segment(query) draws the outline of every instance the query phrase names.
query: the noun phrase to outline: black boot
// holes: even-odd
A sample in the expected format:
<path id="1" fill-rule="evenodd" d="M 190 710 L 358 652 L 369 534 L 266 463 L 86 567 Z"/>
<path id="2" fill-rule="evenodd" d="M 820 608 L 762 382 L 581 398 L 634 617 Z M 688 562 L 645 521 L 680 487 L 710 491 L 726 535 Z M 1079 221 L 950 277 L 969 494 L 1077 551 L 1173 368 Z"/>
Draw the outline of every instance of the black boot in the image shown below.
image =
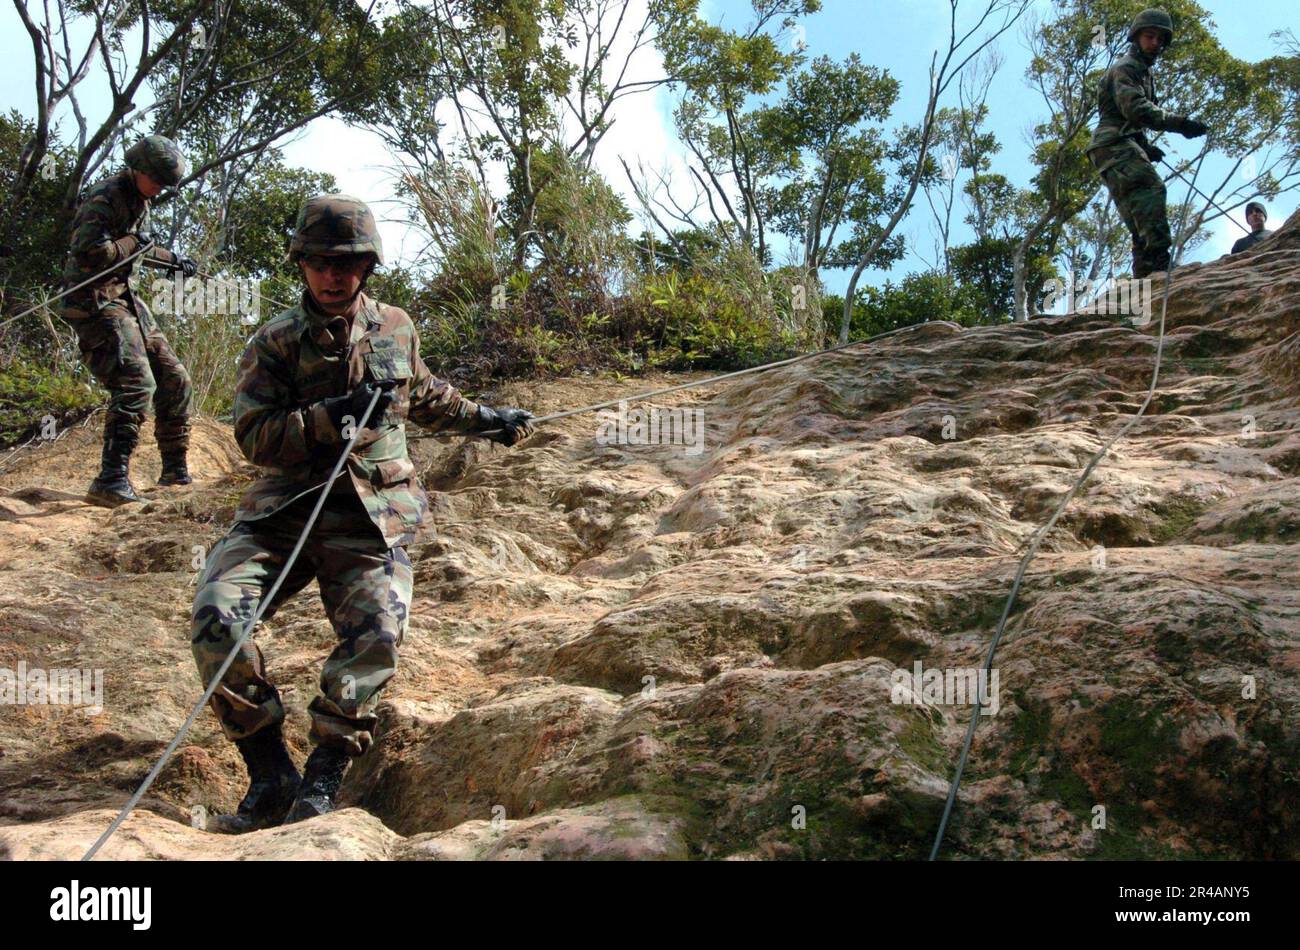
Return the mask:
<path id="1" fill-rule="evenodd" d="M 331 812 L 335 809 L 335 797 L 350 762 L 350 757 L 344 750 L 319 745 L 311 752 L 304 769 L 302 783 L 288 815 L 282 824 L 290 824 Z"/>
<path id="2" fill-rule="evenodd" d="M 115 507 L 125 504 L 142 502 L 129 481 L 128 472 L 129 460 L 138 440 L 138 432 L 127 428 L 114 419 L 106 423 L 100 473 L 92 482 L 87 492 L 87 501 L 105 507 Z"/>
<path id="3" fill-rule="evenodd" d="M 192 484 L 192 479 L 187 469 L 186 454 L 182 449 L 179 454 L 172 452 L 165 453 L 162 458 L 162 471 L 157 485 L 161 487 Z"/>
<path id="4" fill-rule="evenodd" d="M 293 803 L 301 780 L 284 744 L 281 727 L 276 725 L 262 730 L 247 738 L 235 742 L 246 764 L 250 780 L 250 785 L 234 816 L 214 816 L 208 821 L 207 830 L 220 833 L 237 834 L 278 825 Z"/>

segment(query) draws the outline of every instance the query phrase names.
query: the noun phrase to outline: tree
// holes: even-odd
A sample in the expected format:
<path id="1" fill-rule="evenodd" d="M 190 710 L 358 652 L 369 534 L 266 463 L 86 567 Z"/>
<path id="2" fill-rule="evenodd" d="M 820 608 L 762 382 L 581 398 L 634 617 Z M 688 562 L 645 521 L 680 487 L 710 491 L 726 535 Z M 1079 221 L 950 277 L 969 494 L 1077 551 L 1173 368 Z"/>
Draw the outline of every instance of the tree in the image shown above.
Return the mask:
<path id="1" fill-rule="evenodd" d="M 899 223 L 907 212 L 924 176 L 934 174 L 933 162 L 927 162 L 933 138 L 939 100 L 966 66 L 1016 23 L 1028 7 L 1030 0 L 984 0 L 983 10 L 972 27 L 959 35 L 957 19 L 960 0 L 949 0 L 950 12 L 948 47 L 941 60 L 937 50 L 932 57 L 930 68 L 930 90 L 922 122 L 914 132 L 915 149 L 902 149 L 898 173 L 906 183 L 905 189 L 885 224 L 866 231 L 866 245 L 850 277 L 840 327 L 840 342 L 847 342 L 852 312 L 852 301 L 859 278 L 892 236 Z M 992 20 L 989 30 L 972 43 L 972 39 Z"/>
<path id="2" fill-rule="evenodd" d="M 697 16 L 698 0 L 679 0 L 662 5 L 658 44 L 671 84 L 683 92 L 674 116 L 679 136 L 689 151 L 694 198 L 688 205 L 678 198 L 664 173 L 659 171 L 657 188 L 639 181 L 624 164 L 639 200 L 670 241 L 675 229 L 713 230 L 721 237 L 746 243 L 764 264 L 770 261 L 767 230 L 771 203 L 764 200 L 768 180 L 794 171 L 799 162 L 796 148 L 773 134 L 778 124 L 766 111 L 746 108 L 750 98 L 769 94 L 783 76 L 804 60 L 801 49 L 783 53 L 769 28 L 778 23 L 787 31 L 794 26 L 797 17 L 820 10 L 820 0 L 751 0 L 755 20 L 741 31 L 730 32 Z"/>
<path id="3" fill-rule="evenodd" d="M 880 213 L 886 177 L 881 167 L 888 149 L 879 130 L 862 124 L 886 120 L 898 95 L 898 84 L 884 69 L 863 65 L 856 52 L 839 65 L 823 55 L 789 80 L 785 97 L 774 106 L 757 110 L 753 120 L 759 138 L 773 142 L 781 153 L 790 156 L 783 185 L 762 188 L 759 202 L 776 230 L 796 242 L 803 269 L 815 279 L 821 267 L 848 267 L 860 249 L 843 234 L 852 226 L 873 220 Z"/>
<path id="4" fill-rule="evenodd" d="M 36 121 L 5 209 L 4 233 L 14 234 L 33 210 L 26 201 L 32 182 L 48 149 L 55 114 L 66 102 L 78 126 L 70 172 L 64 178 L 59 217 L 66 224 L 85 182 L 121 149 L 128 135 L 155 132 L 180 138 L 191 158 L 191 170 L 173 193 L 196 181 L 194 201 L 215 189 L 228 207 L 248 171 L 275 142 L 315 119 L 353 106 L 385 83 L 402 82 L 402 76 L 382 65 L 385 51 L 403 38 L 373 24 L 366 11 L 350 0 L 206 0 L 151 3 L 147 0 L 105 0 L 101 4 L 61 0 L 45 6 L 45 18 L 38 23 L 21 0 L 14 3 L 32 41 L 36 78 Z M 107 86 L 110 106 L 97 123 L 81 108 L 79 88 L 90 79 Z M 74 51 L 73 36 L 86 31 L 90 36 L 79 52 Z M 213 182 L 208 173 L 227 166 L 228 174 Z M 173 224 L 178 229 L 185 214 L 183 205 Z"/>

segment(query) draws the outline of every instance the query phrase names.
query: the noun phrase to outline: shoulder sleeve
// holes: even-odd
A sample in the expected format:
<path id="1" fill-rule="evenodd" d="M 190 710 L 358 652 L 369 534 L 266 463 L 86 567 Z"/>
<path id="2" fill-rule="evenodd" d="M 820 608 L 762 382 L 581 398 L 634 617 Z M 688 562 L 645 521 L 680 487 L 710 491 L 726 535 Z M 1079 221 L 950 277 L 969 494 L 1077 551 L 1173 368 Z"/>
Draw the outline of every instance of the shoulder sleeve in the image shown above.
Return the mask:
<path id="1" fill-rule="evenodd" d="M 1115 103 L 1125 118 L 1131 125 L 1156 129 L 1164 129 L 1167 118 L 1165 111 L 1154 104 L 1147 96 L 1139 77 L 1139 69 L 1122 61 L 1114 67 L 1113 84 Z"/>
<path id="2" fill-rule="evenodd" d="M 409 357 L 412 373 L 408 419 L 432 431 L 468 431 L 477 418 L 478 405 L 463 397 L 459 391 L 449 383 L 434 376 L 423 361 L 420 352 L 418 332 L 408 316 L 402 313 L 409 325 L 410 352 Z"/>
<path id="3" fill-rule="evenodd" d="M 108 192 L 97 188 L 78 209 L 72 227 L 71 252 L 78 265 L 84 268 L 104 268 L 117 263 L 138 249 L 138 242 L 135 237 L 124 233 L 125 226 Z"/>
<path id="4" fill-rule="evenodd" d="M 296 408 L 290 370 L 283 353 L 272 335 L 258 333 L 245 350 L 239 368 L 233 403 L 234 433 L 243 455 L 256 465 L 286 467 L 305 463 L 313 457 L 312 449 L 321 425 L 334 430 L 319 403 L 307 408 Z"/>

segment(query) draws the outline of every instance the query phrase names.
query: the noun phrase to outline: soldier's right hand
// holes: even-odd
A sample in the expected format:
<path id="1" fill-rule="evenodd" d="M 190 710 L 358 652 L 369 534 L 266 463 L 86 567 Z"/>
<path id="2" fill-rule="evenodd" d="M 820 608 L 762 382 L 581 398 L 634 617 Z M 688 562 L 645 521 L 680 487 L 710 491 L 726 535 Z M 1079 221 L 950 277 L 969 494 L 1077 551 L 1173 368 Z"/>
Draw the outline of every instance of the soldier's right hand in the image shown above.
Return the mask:
<path id="1" fill-rule="evenodd" d="M 350 416 L 353 425 L 359 423 L 376 391 L 379 390 L 379 396 L 367 423 L 372 428 L 394 399 L 397 380 L 387 379 L 377 381 L 366 381 L 347 394 L 322 400 L 322 405 L 336 428 L 342 433 L 345 427 L 345 419 Z"/>
<path id="2" fill-rule="evenodd" d="M 1171 130 L 1188 138 L 1194 138 L 1206 135 L 1210 128 L 1205 124 L 1196 120 L 1186 117 L 1179 118 L 1178 125 Z"/>
<path id="3" fill-rule="evenodd" d="M 153 232 L 146 231 L 144 232 L 134 232 L 132 236 L 137 240 L 139 248 L 157 244 L 157 240 Z"/>

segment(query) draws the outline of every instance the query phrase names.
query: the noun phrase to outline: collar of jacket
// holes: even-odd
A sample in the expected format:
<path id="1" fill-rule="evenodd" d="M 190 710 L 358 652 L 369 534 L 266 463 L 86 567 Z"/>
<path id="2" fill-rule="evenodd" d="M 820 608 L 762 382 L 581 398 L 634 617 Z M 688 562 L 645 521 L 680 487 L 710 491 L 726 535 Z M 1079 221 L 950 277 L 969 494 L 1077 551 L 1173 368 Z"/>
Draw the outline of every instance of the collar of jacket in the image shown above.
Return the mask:
<path id="1" fill-rule="evenodd" d="M 315 342 L 320 343 L 319 336 L 325 332 L 325 326 L 336 317 L 325 313 L 317 307 L 309 291 L 304 288 L 300 304 L 300 310 L 304 317 L 299 335 L 311 335 Z M 371 329 L 379 327 L 382 323 L 377 306 L 374 301 L 363 292 L 359 296 L 360 306 L 352 324 L 349 344 L 355 344 Z"/>
<path id="2" fill-rule="evenodd" d="M 128 205 L 128 211 L 140 217 L 151 208 L 151 201 L 142 194 L 136 185 L 134 177 L 129 168 L 123 168 L 115 177 L 119 192 L 125 199 Z"/>

